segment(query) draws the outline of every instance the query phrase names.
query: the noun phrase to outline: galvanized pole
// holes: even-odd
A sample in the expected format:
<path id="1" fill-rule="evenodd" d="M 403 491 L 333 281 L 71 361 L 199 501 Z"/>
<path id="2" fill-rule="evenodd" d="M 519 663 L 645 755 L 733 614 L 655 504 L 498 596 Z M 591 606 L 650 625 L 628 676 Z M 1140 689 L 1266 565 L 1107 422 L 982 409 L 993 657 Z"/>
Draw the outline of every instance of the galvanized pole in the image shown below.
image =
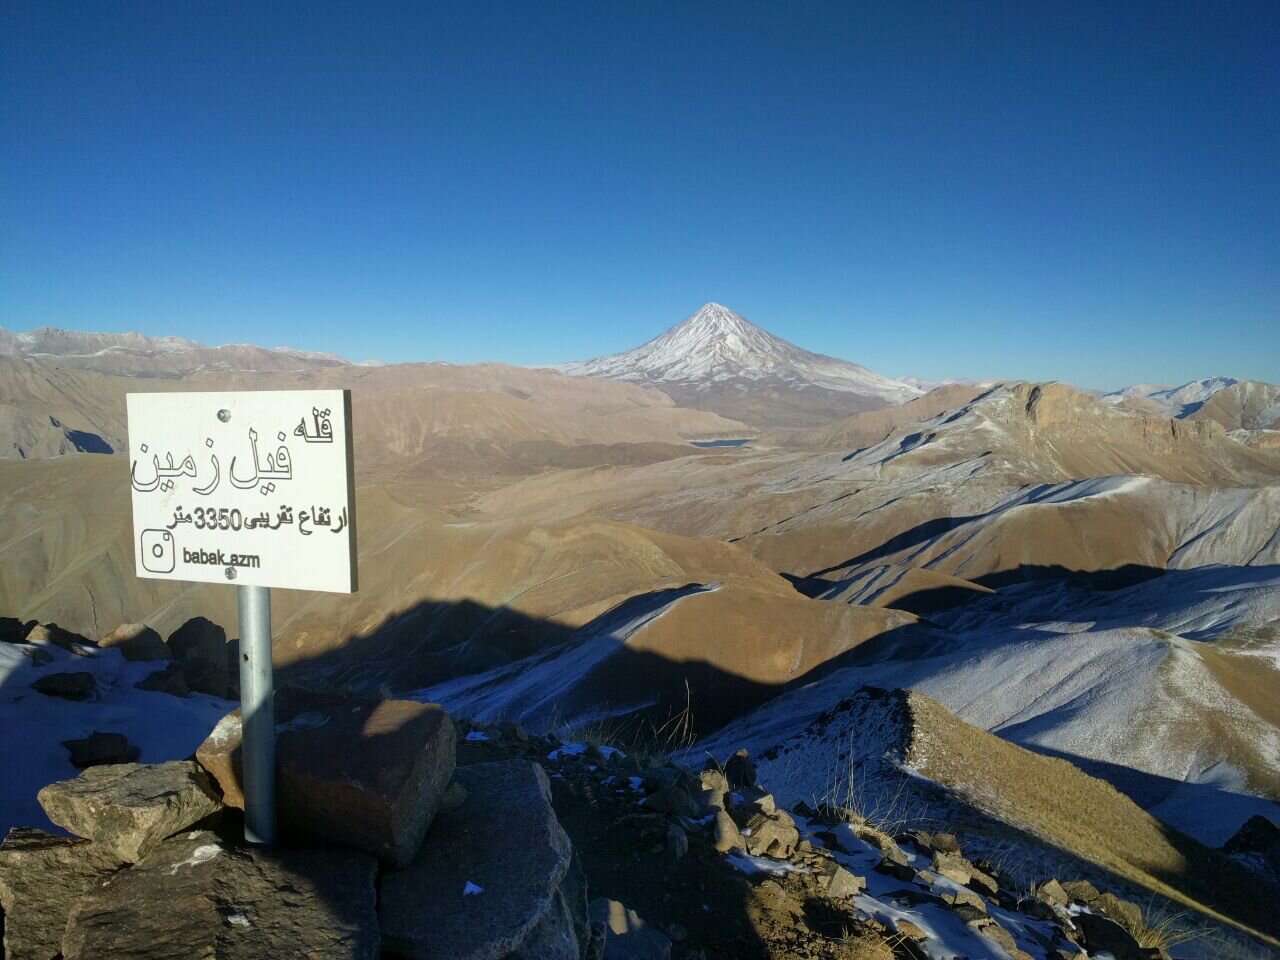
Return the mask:
<path id="1" fill-rule="evenodd" d="M 270 591 L 269 587 L 240 585 L 237 589 L 240 630 L 240 683 L 242 726 L 242 759 L 245 826 L 245 840 L 251 844 L 273 845 L 276 839 L 275 780 L 275 737 L 271 643 Z"/>

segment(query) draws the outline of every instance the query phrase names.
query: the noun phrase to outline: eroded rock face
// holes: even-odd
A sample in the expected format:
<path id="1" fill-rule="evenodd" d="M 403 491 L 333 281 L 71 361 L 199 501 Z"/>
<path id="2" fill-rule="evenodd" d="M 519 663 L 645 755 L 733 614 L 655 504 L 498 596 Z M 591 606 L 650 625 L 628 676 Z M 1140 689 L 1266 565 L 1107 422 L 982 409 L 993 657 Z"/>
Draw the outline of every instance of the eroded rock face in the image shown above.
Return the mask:
<path id="1" fill-rule="evenodd" d="M 115 871 L 120 865 L 114 854 L 87 840 L 56 836 L 37 829 L 13 828 L 0 847 L 0 904 L 4 910 L 4 933 L 5 955 L 8 960 L 53 960 L 62 954 L 61 941 L 71 907 L 95 881 Z"/>
<path id="2" fill-rule="evenodd" d="M 127 661 L 146 661 L 167 660 L 172 657 L 171 651 L 157 632 L 145 624 L 138 623 L 121 625 L 101 639 L 99 646 L 103 648 L 118 648 Z"/>
<path id="3" fill-rule="evenodd" d="M 282 834 L 295 838 L 329 842 L 369 852 L 392 865 L 404 866 L 413 860 L 453 775 L 455 762 L 455 734 L 452 722 L 440 706 L 412 701 L 351 698 L 282 690 L 275 701 L 278 820 Z M 197 751 L 197 760 L 217 781 L 227 805 L 242 809 L 240 712 L 236 710 L 224 717 Z"/>
<path id="4" fill-rule="evenodd" d="M 406 869 L 384 872 L 378 906 L 384 949 L 419 960 L 495 960 L 511 955 L 549 960 L 577 960 L 579 947 L 556 932 L 563 929 L 561 885 L 570 867 L 571 845 L 552 808 L 549 781 L 541 766 L 521 759 L 459 767 L 455 776 L 470 795 L 465 805 L 441 815 L 429 832 L 416 859 Z"/>
<path id="5" fill-rule="evenodd" d="M 212 833 L 197 831 L 164 842 L 139 864 L 93 884 L 71 909 L 61 947 L 66 960 L 112 957 L 121 960 L 184 960 L 207 957 L 223 960 L 304 957 L 308 960 L 374 960 L 379 954 L 379 937 L 374 908 L 375 860 L 354 851 L 241 849 L 224 846 Z"/>
<path id="6" fill-rule="evenodd" d="M 40 790 L 37 797 L 49 820 L 78 836 L 93 840 L 123 862 L 136 863 L 165 838 L 217 812 L 221 806 L 208 779 L 198 765 L 189 761 L 173 761 L 154 765 L 126 764 L 90 767 L 78 777 L 48 785 Z"/>

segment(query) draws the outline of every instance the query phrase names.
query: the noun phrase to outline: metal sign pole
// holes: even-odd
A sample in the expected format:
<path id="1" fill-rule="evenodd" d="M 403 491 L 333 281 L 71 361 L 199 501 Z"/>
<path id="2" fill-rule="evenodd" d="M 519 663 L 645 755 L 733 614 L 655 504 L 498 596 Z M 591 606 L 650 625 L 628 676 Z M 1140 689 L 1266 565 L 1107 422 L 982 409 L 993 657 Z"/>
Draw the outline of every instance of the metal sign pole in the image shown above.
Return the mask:
<path id="1" fill-rule="evenodd" d="M 270 588 L 263 586 L 237 586 L 240 629 L 240 682 L 242 729 L 242 760 L 245 826 L 245 840 L 251 844 L 273 845 L 276 839 L 275 784 L 275 736 L 271 642 Z"/>

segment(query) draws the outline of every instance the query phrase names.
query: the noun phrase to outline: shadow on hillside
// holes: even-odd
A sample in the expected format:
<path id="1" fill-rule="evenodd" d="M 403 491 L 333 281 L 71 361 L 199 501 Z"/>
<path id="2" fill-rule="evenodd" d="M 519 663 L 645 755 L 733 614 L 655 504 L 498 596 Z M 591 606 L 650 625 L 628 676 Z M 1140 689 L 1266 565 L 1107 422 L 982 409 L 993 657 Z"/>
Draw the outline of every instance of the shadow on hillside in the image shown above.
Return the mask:
<path id="1" fill-rule="evenodd" d="M 878 656 L 888 647 L 908 643 L 914 627 L 901 627 L 876 636 L 785 683 L 762 682 L 703 660 L 676 660 L 626 645 L 624 629 L 639 619 L 659 615 L 666 605 L 705 587 L 693 584 L 631 597 L 577 629 L 503 608 L 497 610 L 475 602 L 420 602 L 367 633 L 350 636 L 344 643 L 276 667 L 277 685 L 365 694 L 438 693 L 446 707 L 489 721 L 512 718 L 539 732 L 583 716 L 626 716 L 632 723 L 659 728 L 678 718 L 693 733 L 703 735 L 785 691 L 810 683 L 859 658 L 864 647 Z M 520 684 L 528 693 L 524 699 L 509 697 L 505 692 Z M 530 685 L 530 675 L 546 680 L 546 686 Z M 714 623 L 705 629 L 719 640 Z"/>
<path id="2" fill-rule="evenodd" d="M 1147 811 L 1172 801 L 1189 811 L 1200 811 L 1217 822 L 1230 825 L 1225 835 L 1212 843 L 1219 847 L 1253 815 L 1260 814 L 1276 821 L 1280 806 L 1264 798 L 1232 791 L 1212 783 L 1191 783 L 1035 744 L 1019 744 L 1039 754 L 1068 761 L 1087 774 L 1107 782 Z"/>

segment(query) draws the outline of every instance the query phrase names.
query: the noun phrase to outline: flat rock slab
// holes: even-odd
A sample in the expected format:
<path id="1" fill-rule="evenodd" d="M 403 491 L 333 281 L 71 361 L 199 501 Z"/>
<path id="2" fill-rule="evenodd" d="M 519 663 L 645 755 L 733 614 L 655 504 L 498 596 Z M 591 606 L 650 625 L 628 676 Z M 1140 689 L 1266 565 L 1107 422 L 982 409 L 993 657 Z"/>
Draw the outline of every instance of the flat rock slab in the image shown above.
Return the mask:
<path id="1" fill-rule="evenodd" d="M 418 857 L 406 869 L 384 872 L 380 887 L 379 914 L 384 950 L 418 960 L 497 960 L 512 954 L 532 957 L 538 949 L 545 960 L 577 958 L 577 944 L 543 935 L 563 927 L 564 900 L 560 888 L 570 865 L 572 847 L 552 808 L 548 778 L 540 766 L 522 759 L 458 767 L 456 778 L 468 792 L 468 800 L 462 807 L 442 814 L 428 833 Z"/>
<path id="2" fill-rule="evenodd" d="M 282 834 L 306 841 L 323 841 L 364 850 L 397 867 L 411 863 L 446 791 L 455 766 L 455 734 L 453 724 L 441 707 L 416 701 L 355 698 L 282 690 L 275 699 L 278 820 Z M 240 713 L 236 710 L 222 719 L 197 751 L 197 760 L 217 781 L 226 804 L 243 810 Z"/>
<path id="3" fill-rule="evenodd" d="M 136 863 L 165 838 L 217 812 L 221 806 L 205 773 L 192 761 L 173 761 L 156 765 L 124 764 L 90 767 L 78 777 L 48 785 L 39 791 L 38 800 L 51 821 L 78 836 L 95 841 L 125 863 Z"/>
<path id="4" fill-rule="evenodd" d="M 4 947 L 6 960 L 54 960 L 62 955 L 61 941 L 71 907 L 93 883 L 119 868 L 117 857 L 90 841 L 53 835 L 37 829 L 13 828 L 0 846 L 0 904 L 4 911 Z"/>
<path id="5" fill-rule="evenodd" d="M 96 883 L 72 908 L 61 944 L 65 960 L 86 960 L 109 957 L 121 960 L 154 960 L 302 958 L 309 960 L 373 960 L 378 956 L 379 940 L 374 905 L 375 859 L 357 852 L 329 850 L 272 851 L 226 847 L 211 833 L 198 831 L 165 841 L 142 862 Z"/>

